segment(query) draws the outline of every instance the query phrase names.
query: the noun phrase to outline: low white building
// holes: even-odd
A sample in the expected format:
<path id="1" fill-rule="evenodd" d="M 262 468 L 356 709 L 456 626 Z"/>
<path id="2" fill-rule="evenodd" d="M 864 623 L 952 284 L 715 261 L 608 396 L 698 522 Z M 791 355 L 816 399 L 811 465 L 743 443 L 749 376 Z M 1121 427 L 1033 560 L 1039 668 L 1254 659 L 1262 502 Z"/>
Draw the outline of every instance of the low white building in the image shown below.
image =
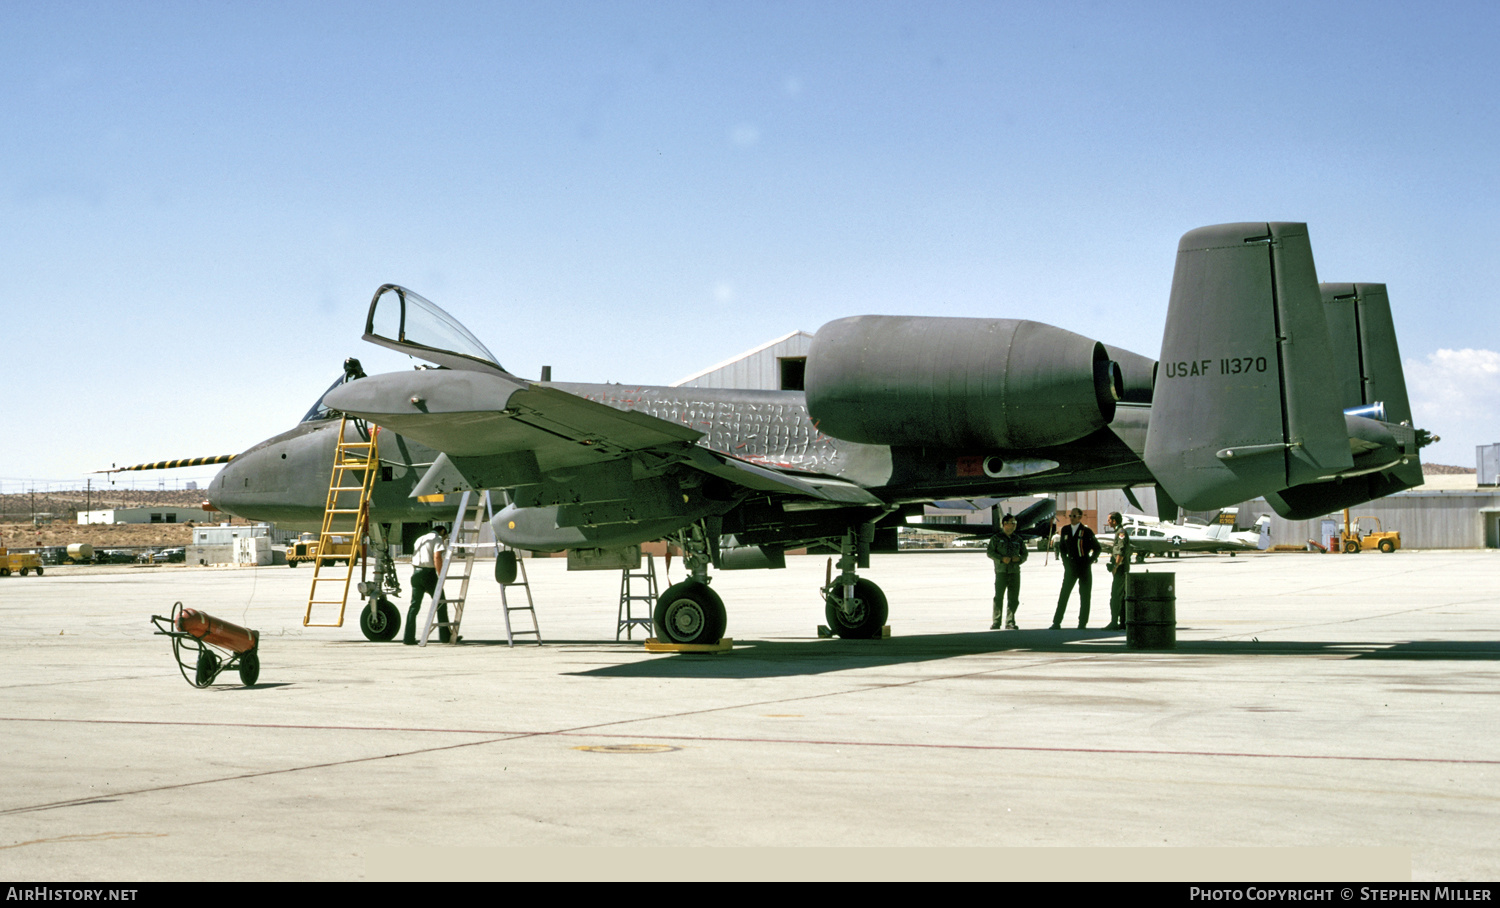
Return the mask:
<path id="1" fill-rule="evenodd" d="M 79 525 L 148 524 L 159 524 L 200 523 L 213 520 L 214 516 L 199 507 L 145 507 L 141 508 L 122 508 L 103 510 L 79 511 L 77 519 Z"/>

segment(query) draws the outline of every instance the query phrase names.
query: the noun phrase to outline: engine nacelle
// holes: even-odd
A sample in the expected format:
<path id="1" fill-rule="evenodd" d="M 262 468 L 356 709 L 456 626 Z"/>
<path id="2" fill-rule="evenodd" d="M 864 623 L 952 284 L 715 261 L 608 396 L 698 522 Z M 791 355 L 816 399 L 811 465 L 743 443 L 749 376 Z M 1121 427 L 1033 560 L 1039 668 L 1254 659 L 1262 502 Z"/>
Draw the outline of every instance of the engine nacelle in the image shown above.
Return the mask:
<path id="1" fill-rule="evenodd" d="M 1027 320 L 921 317 L 860 316 L 833 321 L 817 331 L 808 354 L 805 385 L 809 414 L 821 432 L 840 439 L 869 444 L 989 449 L 1043 448 L 1080 439 L 1110 423 L 1123 392 L 1123 377 L 1102 344 L 1062 329 Z"/>

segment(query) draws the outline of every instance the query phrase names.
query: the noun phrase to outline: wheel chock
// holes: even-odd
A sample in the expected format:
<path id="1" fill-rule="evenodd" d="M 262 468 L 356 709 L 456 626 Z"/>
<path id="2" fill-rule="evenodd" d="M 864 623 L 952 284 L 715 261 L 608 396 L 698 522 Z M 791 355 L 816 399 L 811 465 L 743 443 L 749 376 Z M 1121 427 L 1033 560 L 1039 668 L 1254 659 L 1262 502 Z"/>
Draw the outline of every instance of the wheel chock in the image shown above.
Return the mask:
<path id="1" fill-rule="evenodd" d="M 687 644 L 664 642 L 653 637 L 645 640 L 645 648 L 647 652 L 654 653 L 721 653 L 730 651 L 733 646 L 733 638 L 722 638 L 718 643 L 710 644 Z"/>
<path id="2" fill-rule="evenodd" d="M 830 639 L 836 636 L 834 632 L 826 625 L 818 625 L 817 630 L 817 637 L 825 639 Z M 879 639 L 889 639 L 891 636 L 891 630 L 889 624 L 882 627 Z"/>

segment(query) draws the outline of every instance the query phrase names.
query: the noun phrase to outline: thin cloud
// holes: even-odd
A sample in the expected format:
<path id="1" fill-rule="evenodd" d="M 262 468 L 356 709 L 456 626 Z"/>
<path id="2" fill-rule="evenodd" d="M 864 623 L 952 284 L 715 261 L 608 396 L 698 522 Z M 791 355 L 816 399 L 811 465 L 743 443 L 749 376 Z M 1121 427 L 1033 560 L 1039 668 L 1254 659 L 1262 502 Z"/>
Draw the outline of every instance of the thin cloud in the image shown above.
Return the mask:
<path id="1" fill-rule="evenodd" d="M 749 146 L 757 144 L 760 139 L 760 130 L 752 124 L 742 123 L 733 128 L 730 135 L 731 141 L 738 146 Z"/>
<path id="2" fill-rule="evenodd" d="M 1424 460 L 1466 466 L 1473 465 L 1475 446 L 1500 442 L 1500 351 L 1467 349 L 1440 349 L 1423 359 L 1406 359 L 1404 368 L 1415 424 L 1440 436 L 1443 440 L 1424 452 Z"/>

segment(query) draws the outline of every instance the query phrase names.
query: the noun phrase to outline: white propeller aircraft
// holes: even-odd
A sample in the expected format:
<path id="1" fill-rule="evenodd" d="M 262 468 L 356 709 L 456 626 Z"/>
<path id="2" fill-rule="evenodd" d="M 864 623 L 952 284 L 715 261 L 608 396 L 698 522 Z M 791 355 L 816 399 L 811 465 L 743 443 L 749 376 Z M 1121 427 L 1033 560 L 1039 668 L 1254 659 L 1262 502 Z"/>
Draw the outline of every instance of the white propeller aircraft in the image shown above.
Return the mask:
<path id="1" fill-rule="evenodd" d="M 1232 507 L 1220 510 L 1209 524 L 1165 522 L 1140 515 L 1123 515 L 1137 561 L 1143 561 L 1147 554 L 1175 557 L 1181 552 L 1229 552 L 1231 556 L 1240 551 L 1263 551 L 1270 547 L 1270 515 L 1262 515 L 1256 520 L 1253 530 L 1235 531 L 1239 508 Z"/>

